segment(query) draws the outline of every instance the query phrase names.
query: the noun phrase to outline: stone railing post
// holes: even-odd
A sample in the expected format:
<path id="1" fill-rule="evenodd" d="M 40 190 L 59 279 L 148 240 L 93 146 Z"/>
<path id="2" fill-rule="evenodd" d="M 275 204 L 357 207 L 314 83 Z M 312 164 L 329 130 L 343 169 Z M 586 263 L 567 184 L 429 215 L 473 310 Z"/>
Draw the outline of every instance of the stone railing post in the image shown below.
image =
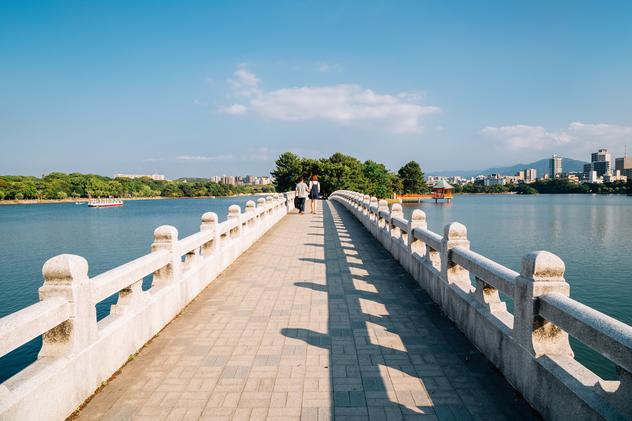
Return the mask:
<path id="1" fill-rule="evenodd" d="M 167 284 L 172 282 L 180 276 L 181 266 L 181 260 L 179 255 L 177 246 L 178 238 L 178 231 L 174 226 L 164 225 L 157 228 L 154 232 L 154 241 L 151 247 L 151 252 L 156 252 L 160 250 L 164 250 L 168 251 L 170 255 L 169 260 L 169 264 L 155 272 L 153 276 L 153 286 L 158 286 Z"/>
<path id="2" fill-rule="evenodd" d="M 250 200 L 246 202 L 245 209 L 245 213 L 252 213 L 254 214 L 256 210 L 256 204 L 254 201 Z M 252 218 L 247 224 L 248 229 L 252 229 L 256 223 L 256 218 Z"/>
<path id="3" fill-rule="evenodd" d="M 570 296 L 570 287 L 564 278 L 565 264 L 557 255 L 544 251 L 536 251 L 523 256 L 520 276 L 517 277 L 514 292 L 514 338 L 528 351 L 536 357 L 546 354 L 574 356 L 569 344 L 568 334 L 538 315 L 538 296 L 550 293 L 557 293 L 566 296 Z"/>
<path id="4" fill-rule="evenodd" d="M 371 197 L 370 200 L 369 206 L 370 222 L 372 223 L 376 223 L 377 221 L 377 211 L 372 209 L 373 208 L 377 208 L 379 203 L 377 197 Z"/>
<path id="5" fill-rule="evenodd" d="M 399 239 L 401 236 L 401 229 L 393 224 L 393 218 L 403 218 L 403 210 L 401 204 L 395 203 L 391 207 L 390 215 L 391 219 L 391 226 L 390 231 L 392 239 L 396 238 Z"/>
<path id="6" fill-rule="evenodd" d="M 378 222 L 378 226 L 381 230 L 386 224 L 384 218 L 380 216 L 380 212 L 384 211 L 388 212 L 389 208 L 388 207 L 388 203 L 386 200 L 382 199 L 383 200 L 379 200 L 378 205 L 378 219 L 377 217 Z"/>
<path id="7" fill-rule="evenodd" d="M 238 205 L 234 204 L 234 205 L 229 206 L 227 218 L 230 221 L 235 221 L 236 225 L 236 228 L 231 229 L 230 236 L 232 238 L 236 238 L 240 237 L 242 233 L 241 216 L 241 209 Z"/>
<path id="8" fill-rule="evenodd" d="M 213 254 L 219 247 L 220 240 L 219 233 L 217 228 L 218 224 L 218 215 L 213 212 L 207 212 L 202 215 L 201 222 L 200 231 L 212 231 L 213 235 L 213 239 L 212 242 L 203 245 L 201 251 L 202 255 L 204 256 Z"/>
<path id="9" fill-rule="evenodd" d="M 414 238 L 414 228 L 420 228 L 427 229 L 427 225 L 426 214 L 421 210 L 415 209 L 412 214 L 409 222 L 408 241 L 408 247 L 411 254 L 416 253 L 422 256 L 426 255 L 425 254 L 425 243 L 419 240 Z"/>
<path id="10" fill-rule="evenodd" d="M 266 202 L 265 198 L 261 197 L 262 198 L 257 199 L 257 208 L 259 209 L 263 209 L 263 212 L 259 215 L 260 223 L 264 223 L 263 224 L 267 223 L 266 221 L 266 217 L 265 206 Z"/>
<path id="11" fill-rule="evenodd" d="M 390 219 L 388 240 L 388 249 L 391 253 L 395 259 L 399 261 L 400 245 L 399 243 L 402 236 L 402 233 L 400 228 L 393 223 L 393 218 L 403 218 L 403 212 L 402 207 L 399 203 L 394 203 L 391 207 L 390 215 Z"/>
<path id="12" fill-rule="evenodd" d="M 293 208 L 294 208 L 293 197 L 294 192 L 285 192 L 284 195 L 286 201 L 286 205 L 287 213 L 290 213 Z"/>
<path id="13" fill-rule="evenodd" d="M 273 199 L 271 196 L 267 196 L 265 199 L 266 201 L 267 209 L 266 211 L 268 215 L 272 216 L 273 212 Z"/>
<path id="14" fill-rule="evenodd" d="M 39 289 L 39 297 L 41 301 L 51 298 L 61 298 L 68 303 L 70 316 L 68 320 L 50 330 L 43 335 L 43 345 L 38 357 L 53 357 L 67 356 L 77 353 L 91 344 L 97 337 L 96 311 L 92 288 L 88 276 L 88 263 L 84 258 L 76 255 L 62 254 L 49 259 L 43 266 L 44 285 Z"/>
<path id="15" fill-rule="evenodd" d="M 469 271 L 460 266 L 453 263 L 451 259 L 451 249 L 457 247 L 470 248 L 470 243 L 467 238 L 467 230 L 465 226 L 457 222 L 453 222 L 444 226 L 444 234 L 442 242 L 441 259 L 441 273 L 444 280 L 449 284 L 456 284 L 462 289 L 467 292 L 471 292 L 472 288 L 469 276 Z"/>
<path id="16" fill-rule="evenodd" d="M 362 213 L 364 217 L 362 222 L 366 225 L 366 220 L 367 222 L 369 215 L 370 197 L 369 195 L 365 195 L 363 196 L 362 205 Z"/>

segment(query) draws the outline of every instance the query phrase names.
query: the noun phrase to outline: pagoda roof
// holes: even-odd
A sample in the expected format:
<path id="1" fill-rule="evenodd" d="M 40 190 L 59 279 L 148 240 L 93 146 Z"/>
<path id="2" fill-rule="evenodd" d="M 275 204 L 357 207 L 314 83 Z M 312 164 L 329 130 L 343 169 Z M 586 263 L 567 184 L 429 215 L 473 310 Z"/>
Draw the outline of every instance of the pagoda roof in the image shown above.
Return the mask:
<path id="1" fill-rule="evenodd" d="M 436 189 L 453 189 L 453 186 L 452 186 L 443 179 L 441 179 L 437 181 L 437 183 L 431 188 Z"/>

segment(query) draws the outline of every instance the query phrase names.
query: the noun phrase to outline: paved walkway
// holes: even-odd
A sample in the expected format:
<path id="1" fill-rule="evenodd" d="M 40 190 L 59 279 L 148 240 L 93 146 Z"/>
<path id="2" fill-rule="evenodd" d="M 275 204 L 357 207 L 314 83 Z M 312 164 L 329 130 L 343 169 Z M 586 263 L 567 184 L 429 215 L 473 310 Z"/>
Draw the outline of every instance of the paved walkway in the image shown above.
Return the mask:
<path id="1" fill-rule="evenodd" d="M 90 401 L 80 414 L 79 419 L 260 420 L 316 420 L 491 419 L 529 419 L 535 415 L 501 376 L 453 326 L 407 274 L 341 205 L 322 201 L 323 209 L 316 215 L 289 215 L 208 287 L 198 298 Z"/>

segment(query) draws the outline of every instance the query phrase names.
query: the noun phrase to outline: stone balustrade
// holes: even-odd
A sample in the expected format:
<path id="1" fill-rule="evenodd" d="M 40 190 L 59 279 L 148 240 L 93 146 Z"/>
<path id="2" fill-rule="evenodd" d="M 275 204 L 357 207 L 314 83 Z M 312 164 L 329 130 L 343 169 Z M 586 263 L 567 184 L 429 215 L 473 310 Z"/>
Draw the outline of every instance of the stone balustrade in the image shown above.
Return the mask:
<path id="1" fill-rule="evenodd" d="M 88 262 L 80 256 L 63 254 L 49 259 L 43 267 L 44 284 L 39 291 L 39 302 L 0 319 L 0 357 L 39 336 L 43 335 L 43 345 L 36 361 L 0 385 L 0 420 L 65 419 L 119 369 L 133 355 L 175 317 L 232 262 L 293 208 L 294 192 L 248 201 L 244 213 L 237 204 L 229 207 L 227 220 L 219 224 L 217 214 L 210 212 L 204 214 L 199 232 L 179 240 L 177 228 L 163 225 L 155 230 L 151 253 L 92 278 L 88 277 Z M 97 322 L 96 303 L 117 294 L 119 299 L 111 307 L 109 315 Z M 149 289 L 143 290 L 143 281 L 149 277 L 152 281 Z"/>
<path id="2" fill-rule="evenodd" d="M 632 327 L 580 303 L 570 297 L 570 288 L 564 277 L 565 265 L 559 257 L 546 251 L 531 252 L 523 257 L 521 272 L 517 273 L 471 250 L 465 226 L 457 222 L 446 225 L 443 236 L 428 230 L 424 211 L 414 210 L 410 221 L 403 218 L 401 205 L 393 204 L 389 211 L 387 202 L 351 191 L 337 191 L 329 198 L 344 205 L 401 264 L 469 339 L 504 375 L 526 400 L 546 418 L 559 420 L 596 419 L 632 419 Z M 569 335 L 606 357 L 617 367 L 619 381 L 606 381 L 575 360 L 569 341 Z M 508 311 L 503 296 L 513 299 L 513 312 Z"/>

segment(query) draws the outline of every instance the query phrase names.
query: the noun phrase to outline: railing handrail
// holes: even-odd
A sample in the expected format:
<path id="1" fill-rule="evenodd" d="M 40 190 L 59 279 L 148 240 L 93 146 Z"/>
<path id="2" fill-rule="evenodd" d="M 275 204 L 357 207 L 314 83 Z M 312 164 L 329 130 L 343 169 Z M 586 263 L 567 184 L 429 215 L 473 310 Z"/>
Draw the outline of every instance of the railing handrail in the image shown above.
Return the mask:
<path id="1" fill-rule="evenodd" d="M 603 313 L 562 294 L 551 293 L 539 297 L 539 315 L 567 332 L 578 340 L 594 349 L 617 365 L 632 373 L 632 327 Z"/>
<path id="2" fill-rule="evenodd" d="M 95 276 L 91 280 L 94 289 L 93 295 L 95 304 L 130 286 L 134 283 L 153 273 L 168 264 L 169 254 L 166 250 L 159 250 L 155 252 L 147 254 L 129 262 Z"/>
<path id="3" fill-rule="evenodd" d="M 442 236 L 427 229 L 428 228 L 422 228 L 418 227 L 413 230 L 413 236 L 414 238 L 423 242 L 435 250 L 440 250 L 443 238 Z"/>
<path id="4" fill-rule="evenodd" d="M 0 355 L 5 355 L 29 341 L 39 336 L 68 319 L 69 315 L 68 306 L 68 302 L 60 298 L 51 298 L 33 304 L 1 318 L 0 319 Z"/>
<path id="5" fill-rule="evenodd" d="M 494 261 L 471 250 L 461 247 L 457 247 L 452 250 L 452 260 L 457 264 L 463 267 L 476 276 L 488 284 L 501 291 L 508 296 L 512 297 L 514 293 L 515 280 L 520 274 Z"/>

